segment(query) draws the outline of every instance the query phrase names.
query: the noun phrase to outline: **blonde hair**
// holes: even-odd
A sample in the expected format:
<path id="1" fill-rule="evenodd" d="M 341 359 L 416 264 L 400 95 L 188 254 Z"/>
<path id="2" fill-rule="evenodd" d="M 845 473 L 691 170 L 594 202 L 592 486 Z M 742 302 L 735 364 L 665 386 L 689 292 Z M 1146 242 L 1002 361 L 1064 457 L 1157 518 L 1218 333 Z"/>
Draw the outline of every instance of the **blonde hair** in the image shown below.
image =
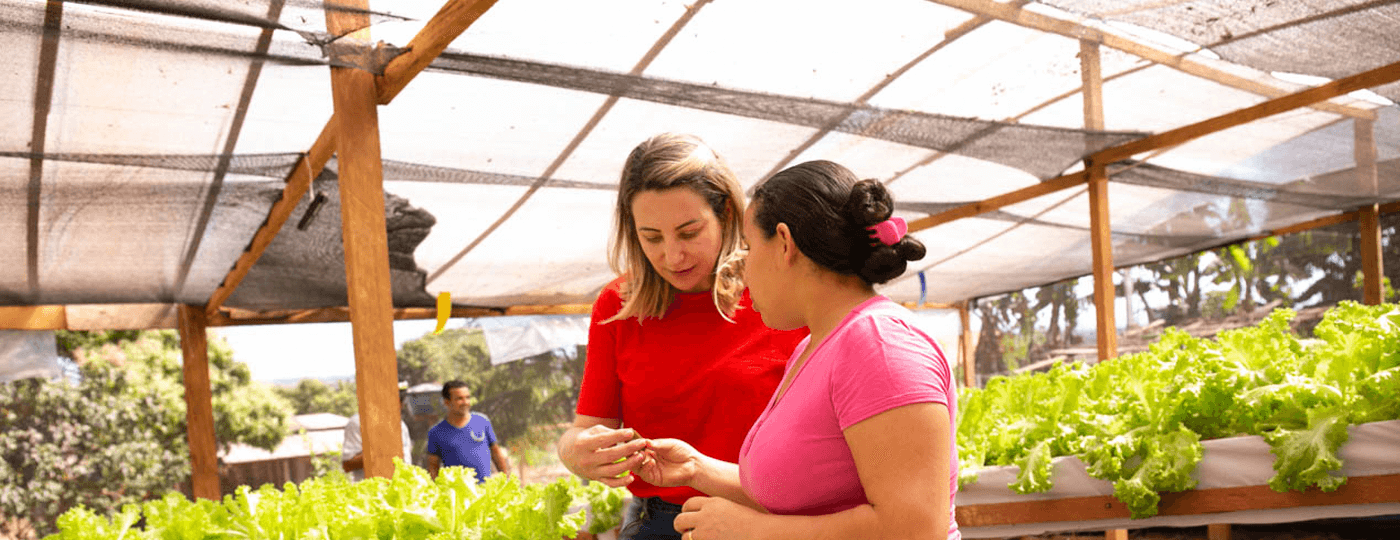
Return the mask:
<path id="1" fill-rule="evenodd" d="M 609 262 L 614 272 L 625 276 L 623 307 L 604 323 L 635 317 L 641 322 L 650 317 L 659 319 L 667 312 L 677 290 L 652 267 L 643 250 L 631 206 L 633 198 L 641 192 L 685 188 L 691 189 L 709 204 L 720 224 L 721 242 L 715 268 L 740 247 L 742 222 L 744 210 L 742 189 L 735 175 L 723 160 L 698 137 L 684 134 L 665 133 L 649 138 L 633 149 L 624 166 L 619 185 L 613 237 L 609 243 Z M 717 310 L 727 318 L 732 317 L 742 293 L 742 288 L 711 286 Z"/>

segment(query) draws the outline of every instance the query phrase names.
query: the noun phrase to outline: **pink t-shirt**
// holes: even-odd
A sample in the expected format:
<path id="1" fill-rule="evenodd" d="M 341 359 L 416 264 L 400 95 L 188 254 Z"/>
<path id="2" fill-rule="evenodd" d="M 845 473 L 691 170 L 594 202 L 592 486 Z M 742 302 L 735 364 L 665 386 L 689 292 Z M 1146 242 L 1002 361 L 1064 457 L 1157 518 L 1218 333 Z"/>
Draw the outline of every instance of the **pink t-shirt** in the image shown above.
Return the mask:
<path id="1" fill-rule="evenodd" d="M 817 515 L 834 513 L 868 503 L 851 453 L 842 433 L 845 429 L 868 418 L 897 407 L 917 403 L 940 403 L 948 407 L 950 426 L 955 424 L 956 395 L 948 362 L 934 340 L 910 322 L 911 312 L 886 298 L 877 296 L 855 308 L 810 356 L 775 407 L 773 399 L 749 432 L 739 454 L 739 471 L 743 488 L 757 502 L 773 514 Z M 948 438 L 953 457 L 948 479 L 953 497 L 956 493 L 958 468 L 956 449 L 951 432 Z M 950 500 L 950 538 L 960 538 Z M 805 347 L 807 340 L 801 342 L 787 364 L 789 371 Z"/>

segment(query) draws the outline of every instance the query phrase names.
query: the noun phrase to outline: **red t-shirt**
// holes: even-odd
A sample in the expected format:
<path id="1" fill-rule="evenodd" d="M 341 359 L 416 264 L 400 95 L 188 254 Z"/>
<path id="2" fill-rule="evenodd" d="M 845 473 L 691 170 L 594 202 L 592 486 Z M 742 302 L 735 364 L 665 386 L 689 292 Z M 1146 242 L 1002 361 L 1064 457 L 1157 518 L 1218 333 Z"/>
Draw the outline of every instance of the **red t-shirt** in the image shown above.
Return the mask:
<path id="1" fill-rule="evenodd" d="M 745 291 L 734 317 L 735 324 L 722 319 L 709 292 L 677 294 L 664 317 L 639 323 L 637 317 L 600 324 L 621 310 L 620 278 L 603 289 L 593 308 L 585 372 L 576 410 L 580 415 L 617 419 L 646 438 L 679 438 L 708 456 L 737 463 L 740 446 L 780 382 L 786 362 L 798 342 L 807 336 L 807 330 L 777 331 L 765 327 Z M 628 487 L 635 497 L 660 497 L 677 505 L 700 492 L 689 488 L 659 488 L 636 478 Z"/>

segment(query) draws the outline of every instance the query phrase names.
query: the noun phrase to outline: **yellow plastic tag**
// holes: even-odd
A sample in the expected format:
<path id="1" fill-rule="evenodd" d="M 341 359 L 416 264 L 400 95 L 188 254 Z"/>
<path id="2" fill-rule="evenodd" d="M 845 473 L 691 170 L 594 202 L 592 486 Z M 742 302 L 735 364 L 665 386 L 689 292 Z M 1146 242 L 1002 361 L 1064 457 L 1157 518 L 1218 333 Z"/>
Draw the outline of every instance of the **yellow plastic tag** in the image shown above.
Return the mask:
<path id="1" fill-rule="evenodd" d="M 438 294 L 436 307 L 437 323 L 435 330 L 431 333 L 434 335 L 440 334 L 444 329 L 446 323 L 451 313 L 451 306 L 450 293 L 445 291 Z"/>

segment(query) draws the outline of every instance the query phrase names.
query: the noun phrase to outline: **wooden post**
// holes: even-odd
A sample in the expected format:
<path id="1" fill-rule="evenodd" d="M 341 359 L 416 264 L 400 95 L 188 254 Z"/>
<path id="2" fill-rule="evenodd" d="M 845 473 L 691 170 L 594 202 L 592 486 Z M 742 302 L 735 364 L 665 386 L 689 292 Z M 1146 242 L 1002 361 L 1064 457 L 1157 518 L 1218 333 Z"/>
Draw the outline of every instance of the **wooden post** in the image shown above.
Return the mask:
<path id="1" fill-rule="evenodd" d="M 1370 305 L 1378 305 L 1384 301 L 1383 280 L 1383 258 L 1381 254 L 1381 236 L 1379 224 L 1379 205 L 1373 204 L 1359 208 L 1360 246 L 1362 261 L 1363 283 L 1363 303 Z M 1355 142 L 1354 152 L 1357 166 L 1357 194 L 1374 196 L 1378 194 L 1378 182 L 1377 149 L 1374 136 L 1374 121 L 1361 119 L 1354 120 Z"/>
<path id="2" fill-rule="evenodd" d="M 217 452 L 212 407 L 212 395 L 209 373 L 205 313 L 201 307 L 180 304 L 178 308 L 178 324 L 183 355 L 183 369 L 187 417 L 187 434 L 191 455 L 192 472 L 191 479 L 192 493 L 195 497 L 218 501 L 221 497 L 217 463 Z"/>
<path id="3" fill-rule="evenodd" d="M 1381 235 L 1379 223 L 1379 205 L 1373 204 L 1359 209 L 1360 244 L 1362 259 L 1363 285 L 1363 303 L 1370 305 L 1378 305 L 1384 302 L 1383 280 L 1383 258 L 1381 254 Z"/>
<path id="4" fill-rule="evenodd" d="M 1105 166 L 1089 163 L 1090 179 L 1089 185 L 1091 238 L 1093 258 L 1094 296 L 1096 310 L 1098 357 L 1101 362 L 1117 356 L 1115 315 L 1114 310 L 1116 288 L 1113 283 L 1113 261 L 1108 198 L 1108 185 Z"/>
<path id="5" fill-rule="evenodd" d="M 1085 164 L 1088 175 L 1090 215 L 1094 281 L 1094 297 L 1096 309 L 1096 329 L 1099 362 L 1116 356 L 1116 327 L 1114 317 L 1116 290 L 1112 283 L 1113 273 L 1111 222 L 1108 204 L 1108 181 L 1106 165 L 1086 160 Z M 1080 40 L 1080 48 L 1083 106 L 1085 129 L 1100 131 L 1105 127 L 1103 104 L 1101 63 L 1098 43 L 1087 40 Z M 1127 529 L 1114 529 L 1105 532 L 1107 540 L 1128 540 Z"/>
<path id="6" fill-rule="evenodd" d="M 390 477 L 393 472 L 392 457 L 401 456 L 400 410 L 397 397 L 397 370 L 393 334 L 393 315 L 377 110 L 378 93 L 374 74 L 354 68 L 331 67 L 338 163 L 348 300 L 351 317 L 362 440 L 366 476 Z M 356 40 L 368 47 L 368 30 L 359 30 L 369 27 L 367 0 L 338 0 L 347 10 L 340 10 L 327 4 L 327 28 L 333 35 L 345 35 L 342 40 Z"/>
<path id="7" fill-rule="evenodd" d="M 1231 540 L 1232 528 L 1230 524 L 1207 524 L 1207 540 Z"/>
<path id="8" fill-rule="evenodd" d="M 1091 237 L 1093 258 L 1094 292 L 1097 320 L 1098 351 L 1100 361 L 1116 357 L 1116 345 L 1115 304 L 1116 290 L 1113 284 L 1113 267 L 1111 225 L 1108 202 L 1108 184 L 1106 163 L 1096 163 L 1092 160 L 1085 160 L 1089 186 Z M 1102 84 L 1098 44 L 1082 39 L 1080 56 L 1083 85 L 1085 128 L 1091 130 L 1104 130 Z"/>
<path id="9" fill-rule="evenodd" d="M 959 342 L 960 353 L 963 365 L 964 384 L 968 388 L 977 388 L 975 351 L 973 347 L 973 339 L 970 326 L 970 320 L 969 301 L 964 300 L 959 305 L 959 313 L 962 329 Z"/>

